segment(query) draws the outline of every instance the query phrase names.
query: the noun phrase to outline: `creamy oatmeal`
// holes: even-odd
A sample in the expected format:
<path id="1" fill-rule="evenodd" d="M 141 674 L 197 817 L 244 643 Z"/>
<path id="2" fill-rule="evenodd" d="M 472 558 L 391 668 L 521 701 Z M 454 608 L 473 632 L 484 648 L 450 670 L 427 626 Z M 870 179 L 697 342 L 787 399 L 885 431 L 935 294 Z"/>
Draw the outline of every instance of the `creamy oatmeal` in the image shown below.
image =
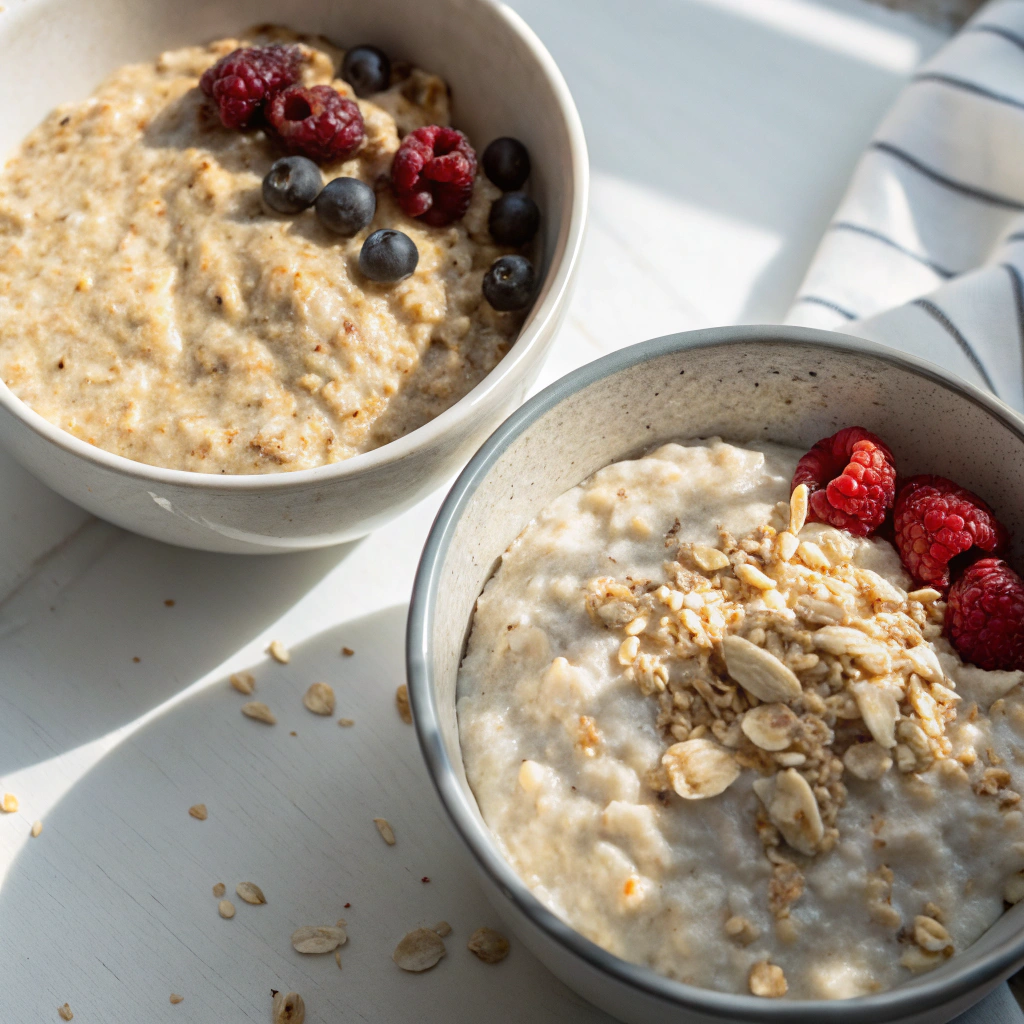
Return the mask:
<path id="1" fill-rule="evenodd" d="M 14 393 L 51 422 L 90 443 L 140 462 L 217 474 L 271 472 L 316 467 L 380 446 L 428 421 L 464 395 L 498 363 L 516 337 L 523 315 L 496 311 L 480 296 L 483 275 L 496 257 L 516 250 L 494 245 L 487 230 L 488 207 L 500 192 L 480 173 L 465 219 L 437 229 L 402 214 L 386 183 L 401 136 L 425 124 L 449 124 L 446 83 L 418 69 L 406 69 L 390 89 L 358 101 L 367 140 L 351 160 L 322 166 L 324 182 L 343 175 L 361 179 L 377 189 L 377 212 L 369 228 L 351 240 L 327 232 L 310 211 L 294 218 L 272 213 L 261 203 L 261 180 L 279 155 L 262 131 L 228 131 L 197 87 L 201 72 L 240 44 L 235 39 L 164 53 L 154 62 L 117 70 L 88 100 L 59 107 L 28 137 L 0 174 L 0 375 Z M 398 228 L 412 238 L 420 252 L 416 272 L 398 284 L 373 284 L 357 268 L 361 242 L 380 227 Z M 336 77 L 342 53 L 319 39 L 303 44 L 302 85 L 326 83 L 353 99 L 352 88 Z M 279 30 L 267 31 L 277 41 L 297 38 Z"/>
<path id="2" fill-rule="evenodd" d="M 789 482 L 801 453 L 768 444 L 740 448 L 716 441 L 666 445 L 643 458 L 611 465 L 552 502 L 510 547 L 479 600 L 457 690 L 460 733 L 467 773 L 484 817 L 514 868 L 542 901 L 581 933 L 617 955 L 694 985 L 767 997 L 844 998 L 887 989 L 965 949 L 1024 891 L 1024 765 L 1018 752 L 1024 733 L 1023 672 L 986 672 L 963 664 L 940 634 L 944 605 L 938 591 L 912 587 L 891 544 L 804 522 L 807 504 L 800 488 L 789 502 Z"/>

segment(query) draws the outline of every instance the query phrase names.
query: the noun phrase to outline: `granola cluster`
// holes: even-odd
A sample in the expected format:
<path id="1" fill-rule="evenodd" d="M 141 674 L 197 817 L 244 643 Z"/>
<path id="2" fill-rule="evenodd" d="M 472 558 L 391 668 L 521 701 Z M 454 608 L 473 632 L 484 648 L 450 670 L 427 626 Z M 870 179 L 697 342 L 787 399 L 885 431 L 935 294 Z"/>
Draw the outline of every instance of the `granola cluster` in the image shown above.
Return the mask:
<path id="1" fill-rule="evenodd" d="M 753 787 L 761 803 L 754 825 L 773 869 L 768 904 L 781 922 L 805 889 L 800 860 L 829 852 L 838 840 L 837 816 L 846 799 L 845 773 L 871 783 L 894 771 L 919 774 L 938 762 L 944 771 L 962 775 L 977 756 L 971 751 L 955 753 L 946 732 L 961 700 L 930 642 L 940 637 L 945 605 L 938 591 L 927 587 L 907 593 L 877 573 L 854 563 L 856 541 L 838 530 L 821 526 L 811 539 L 800 539 L 807 512 L 806 488 L 798 486 L 789 504 L 779 503 L 769 522 L 739 541 L 722 530 L 718 547 L 678 542 L 672 530 L 665 539 L 675 556 L 666 566 L 667 582 L 603 577 L 590 581 L 585 604 L 593 620 L 622 635 L 617 660 L 642 693 L 659 703 L 658 723 L 668 744 L 659 767 L 649 774 L 648 782 L 666 803 L 672 793 L 689 800 L 712 798 L 723 792 L 746 770 L 758 774 Z M 1005 809 L 1020 803 L 1005 770 L 990 766 L 975 782 L 975 793 L 996 798 Z M 942 925 L 924 925 L 919 917 L 913 939 L 924 960 L 950 954 L 951 944 L 934 949 Z M 747 937 L 740 923 L 733 923 L 739 941 Z M 884 893 L 878 892 L 874 901 L 887 905 Z"/>

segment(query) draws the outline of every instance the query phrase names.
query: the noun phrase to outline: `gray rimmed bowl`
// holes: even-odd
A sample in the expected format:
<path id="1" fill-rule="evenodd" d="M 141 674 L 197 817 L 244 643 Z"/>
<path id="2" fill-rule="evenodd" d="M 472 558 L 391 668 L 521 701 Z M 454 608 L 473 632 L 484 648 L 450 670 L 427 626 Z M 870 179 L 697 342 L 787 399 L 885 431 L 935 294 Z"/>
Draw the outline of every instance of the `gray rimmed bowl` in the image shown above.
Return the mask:
<path id="1" fill-rule="evenodd" d="M 1024 419 L 995 398 L 933 366 L 869 342 L 828 332 L 782 327 L 742 327 L 679 334 L 624 349 L 567 375 L 524 405 L 492 435 L 461 474 L 438 515 L 426 545 L 414 587 L 407 636 L 407 669 L 415 722 L 428 768 L 451 822 L 473 856 L 490 899 L 514 932 L 559 978 L 590 1001 L 630 1024 L 757 1022 L 768 1024 L 942 1024 L 968 1008 L 1024 962 L 1024 903 L 1008 911 L 976 943 L 934 971 L 884 993 L 845 1001 L 771 1001 L 692 987 L 622 960 L 587 940 L 544 907 L 504 860 L 478 809 L 462 764 L 456 712 L 456 681 L 475 601 L 508 545 L 549 501 L 603 466 L 673 439 L 719 435 L 736 442 L 760 439 L 804 447 L 842 427 L 856 423 L 880 434 L 891 444 L 903 473 L 940 472 L 987 497 L 1017 538 L 1013 555 L 1020 559 L 1024 529 Z"/>

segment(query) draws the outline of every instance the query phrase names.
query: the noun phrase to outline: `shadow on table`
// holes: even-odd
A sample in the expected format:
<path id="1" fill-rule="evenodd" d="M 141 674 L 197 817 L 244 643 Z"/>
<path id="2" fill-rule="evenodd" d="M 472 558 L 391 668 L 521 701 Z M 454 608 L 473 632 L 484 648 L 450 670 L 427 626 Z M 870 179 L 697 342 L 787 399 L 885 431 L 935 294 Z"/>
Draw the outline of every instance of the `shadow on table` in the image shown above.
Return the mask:
<path id="1" fill-rule="evenodd" d="M 579 1001 L 516 942 L 509 959 L 496 967 L 479 963 L 464 946 L 470 933 L 483 924 L 498 925 L 428 782 L 414 733 L 397 715 L 394 690 L 404 678 L 403 645 L 406 607 L 396 606 L 324 632 L 292 649 L 288 666 L 266 663 L 256 670 L 256 693 L 278 715 L 273 727 L 241 716 L 242 697 L 222 679 L 170 707 L 110 752 L 47 814 L 40 838 L 26 839 L 0 890 L 0 952 L 9 968 L 0 996 L 0 1020 L 44 1020 L 67 999 L 78 1019 L 121 1023 L 179 1021 L 181 1011 L 167 1002 L 170 991 L 182 993 L 195 1021 L 269 1020 L 270 988 L 299 991 L 313 1020 L 453 1022 L 492 1020 L 599 1024 L 609 1019 Z M 427 975 L 404 974 L 389 955 L 406 931 L 444 919 L 453 925 L 446 958 Z M 302 924 L 332 924 L 342 916 L 349 923 L 340 972 L 332 956 L 305 957 L 291 950 L 290 934 Z M 331 682 L 338 700 L 334 716 L 320 717 L 304 709 L 301 696 L 312 680 Z M 268 905 L 248 906 L 232 893 L 243 879 L 262 886 Z M 220 919 L 211 886 L 224 881 L 238 914 L 231 920 Z M 384 845 L 373 818 L 388 818 L 398 839 L 394 847 Z M 191 819 L 186 809 L 200 800 L 208 806 L 208 820 Z M 355 724 L 339 728 L 338 717 L 351 718 Z"/>
<path id="2" fill-rule="evenodd" d="M 776 322 L 782 317 L 845 187 L 849 171 L 916 61 L 936 46 L 936 32 L 867 6 L 810 0 L 764 3 L 736 0 L 645 0 L 626 6 L 618 0 L 592 0 L 585 7 L 542 0 L 510 0 L 550 48 L 571 87 L 587 134 L 594 184 L 590 245 L 609 249 L 585 281 L 588 307 L 598 307 L 588 322 L 603 325 L 609 348 L 680 329 L 732 322 Z M 645 301 L 624 302 L 624 271 L 643 266 Z"/>
<path id="3" fill-rule="evenodd" d="M 320 551 L 270 556 L 229 556 L 172 547 L 133 535 L 86 516 L 77 530 L 38 561 L 0 604 L 0 655 L 3 665 L 0 708 L 9 742 L 0 749 L 0 776 L 98 739 L 138 719 L 205 675 L 274 622 L 354 549 L 356 542 Z"/>

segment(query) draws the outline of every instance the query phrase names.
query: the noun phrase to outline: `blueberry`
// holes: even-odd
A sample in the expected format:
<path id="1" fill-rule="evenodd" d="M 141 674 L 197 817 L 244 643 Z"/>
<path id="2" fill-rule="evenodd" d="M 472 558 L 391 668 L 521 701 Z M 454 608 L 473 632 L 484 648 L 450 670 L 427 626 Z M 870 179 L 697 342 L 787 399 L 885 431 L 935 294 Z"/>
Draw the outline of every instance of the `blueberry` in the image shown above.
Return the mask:
<path id="1" fill-rule="evenodd" d="M 419 256 L 417 248 L 412 239 L 403 232 L 391 229 L 381 229 L 371 234 L 364 242 L 359 257 L 359 267 L 363 274 L 371 280 L 384 283 L 393 283 L 408 277 L 413 273 L 418 263 Z"/>
<path id="2" fill-rule="evenodd" d="M 313 161 L 301 156 L 291 156 L 276 160 L 262 182 L 262 197 L 268 207 L 277 212 L 287 214 L 297 214 L 313 204 L 322 188 L 322 177 L 319 168 Z"/>
<path id="3" fill-rule="evenodd" d="M 518 255 L 502 256 L 494 262 L 484 277 L 482 289 L 485 298 L 494 309 L 502 312 L 522 309 L 530 304 L 533 292 L 535 275 L 532 263 L 525 257 Z"/>
<path id="4" fill-rule="evenodd" d="M 519 246 L 531 240 L 537 232 L 540 219 L 540 211 L 535 202 L 523 192 L 516 191 L 504 194 L 492 204 L 489 216 L 489 230 L 494 240 L 502 245 Z"/>
<path id="5" fill-rule="evenodd" d="M 529 175 L 531 167 L 529 155 L 525 146 L 516 139 L 509 137 L 501 137 L 491 142 L 483 152 L 482 165 L 486 175 L 493 183 L 504 191 L 512 191 L 522 187 Z"/>
<path id="6" fill-rule="evenodd" d="M 342 64 L 341 77 L 352 86 L 357 96 L 364 98 L 388 88 L 390 83 L 391 67 L 389 57 L 379 48 L 369 45 L 359 45 L 347 51 Z"/>
<path id="7" fill-rule="evenodd" d="M 358 179 L 349 177 L 339 177 L 331 181 L 325 186 L 316 200 L 315 211 L 320 223 L 333 232 L 350 238 L 371 223 L 376 209 L 376 197 L 373 188 Z"/>

